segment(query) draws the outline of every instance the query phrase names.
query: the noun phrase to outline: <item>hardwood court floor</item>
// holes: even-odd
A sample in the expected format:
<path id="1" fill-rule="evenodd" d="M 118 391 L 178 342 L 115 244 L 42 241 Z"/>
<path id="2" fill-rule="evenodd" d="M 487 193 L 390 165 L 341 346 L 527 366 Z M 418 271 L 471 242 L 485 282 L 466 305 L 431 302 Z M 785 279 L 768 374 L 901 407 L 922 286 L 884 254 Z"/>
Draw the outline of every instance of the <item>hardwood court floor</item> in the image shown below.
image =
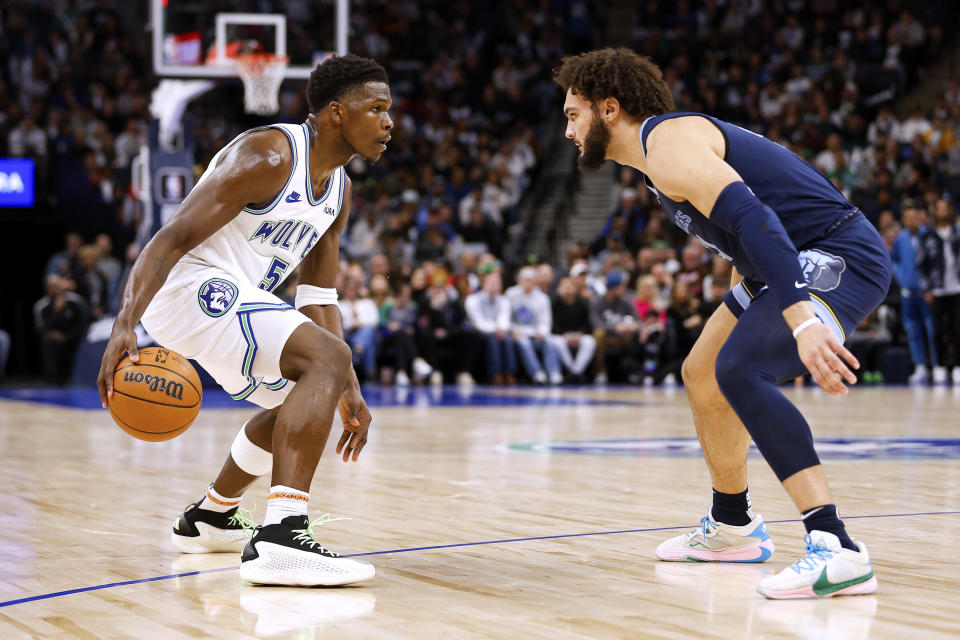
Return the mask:
<path id="1" fill-rule="evenodd" d="M 217 396 L 209 393 L 201 417 L 183 436 L 162 445 L 137 442 L 116 428 L 105 411 L 0 399 L 0 638 L 550 638 L 941 638 L 960 637 L 960 389 L 863 388 L 837 400 L 813 389 L 787 390 L 808 416 L 822 445 L 828 474 L 851 532 L 868 543 L 880 581 L 879 594 L 822 601 L 767 602 L 753 590 L 757 580 L 799 558 L 802 529 L 785 494 L 761 459 L 751 461 L 751 488 L 755 509 L 767 519 L 778 552 L 763 566 L 660 563 L 651 556 L 658 542 L 694 526 L 709 504 L 707 470 L 689 442 L 694 433 L 683 391 L 578 388 L 496 390 L 478 387 L 471 392 L 415 390 L 400 398 L 391 390 L 370 390 L 375 430 L 359 464 L 345 465 L 325 455 L 313 485 L 312 512 L 353 518 L 328 525 L 320 536 L 324 544 L 345 554 L 364 553 L 377 565 L 378 577 L 368 585 L 341 589 L 256 588 L 239 580 L 237 555 L 179 556 L 167 541 L 173 519 L 211 480 L 249 407 L 215 409 Z M 244 501 L 262 515 L 266 480 L 260 480 Z M 89 393 L 67 396 L 66 405 L 91 406 Z"/>

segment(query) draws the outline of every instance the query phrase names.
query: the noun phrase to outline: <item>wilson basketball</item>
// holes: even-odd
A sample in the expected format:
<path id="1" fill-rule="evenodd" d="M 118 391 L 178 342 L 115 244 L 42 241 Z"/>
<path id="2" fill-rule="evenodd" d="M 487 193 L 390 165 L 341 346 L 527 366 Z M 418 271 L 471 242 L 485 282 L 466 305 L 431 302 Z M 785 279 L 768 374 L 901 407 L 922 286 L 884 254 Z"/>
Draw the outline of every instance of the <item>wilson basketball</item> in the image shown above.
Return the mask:
<path id="1" fill-rule="evenodd" d="M 139 349 L 140 361 L 134 364 L 127 355 L 122 359 L 115 370 L 113 395 L 108 404 L 110 414 L 121 429 L 138 439 L 155 442 L 169 440 L 183 433 L 192 423 L 198 414 L 202 399 L 202 389 L 198 374 L 190 362 L 180 354 L 167 349 L 152 347 Z"/>

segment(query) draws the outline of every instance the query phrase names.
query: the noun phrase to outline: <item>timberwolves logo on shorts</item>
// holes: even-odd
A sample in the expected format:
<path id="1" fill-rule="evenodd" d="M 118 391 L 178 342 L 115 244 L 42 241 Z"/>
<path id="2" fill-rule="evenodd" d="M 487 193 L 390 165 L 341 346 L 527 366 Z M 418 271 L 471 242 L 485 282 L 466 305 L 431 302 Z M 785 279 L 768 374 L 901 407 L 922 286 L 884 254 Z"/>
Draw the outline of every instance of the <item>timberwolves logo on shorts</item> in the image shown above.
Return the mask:
<path id="1" fill-rule="evenodd" d="M 840 282 L 841 275 L 846 267 L 844 259 L 818 250 L 803 250 L 798 256 L 803 275 L 810 288 L 821 291 L 829 291 L 837 288 Z"/>
<path id="2" fill-rule="evenodd" d="M 207 315 L 214 317 L 219 317 L 223 315 L 232 307 L 238 296 L 238 289 L 236 285 L 229 281 L 222 279 L 217 278 L 206 281 L 200 288 L 198 294 L 198 303 Z"/>

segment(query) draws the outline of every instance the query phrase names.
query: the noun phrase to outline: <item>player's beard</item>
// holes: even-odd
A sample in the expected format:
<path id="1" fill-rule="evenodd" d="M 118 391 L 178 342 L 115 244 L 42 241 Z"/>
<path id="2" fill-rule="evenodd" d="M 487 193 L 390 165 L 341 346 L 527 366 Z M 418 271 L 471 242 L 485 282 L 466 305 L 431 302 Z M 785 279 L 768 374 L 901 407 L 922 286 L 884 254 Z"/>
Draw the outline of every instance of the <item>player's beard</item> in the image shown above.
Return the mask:
<path id="1" fill-rule="evenodd" d="M 578 165 L 581 171 L 590 173 L 598 170 L 605 163 L 607 148 L 611 139 L 610 131 L 600 118 L 595 115 L 594 116 L 582 145 L 582 150 L 578 160 Z"/>

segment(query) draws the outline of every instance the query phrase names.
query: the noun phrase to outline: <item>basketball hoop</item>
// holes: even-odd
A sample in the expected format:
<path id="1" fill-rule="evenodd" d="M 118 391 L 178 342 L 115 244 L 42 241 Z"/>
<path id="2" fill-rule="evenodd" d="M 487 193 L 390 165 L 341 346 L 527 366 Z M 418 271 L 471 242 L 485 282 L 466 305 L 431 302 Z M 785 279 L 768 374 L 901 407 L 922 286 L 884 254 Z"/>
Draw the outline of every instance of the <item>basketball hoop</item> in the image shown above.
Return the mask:
<path id="1" fill-rule="evenodd" d="M 277 113 L 279 109 L 278 96 L 280 86 L 285 76 L 285 72 L 289 62 L 289 57 L 265 53 L 242 53 L 235 56 L 236 69 L 244 84 L 244 105 L 246 112 L 261 115 L 268 115 Z"/>

